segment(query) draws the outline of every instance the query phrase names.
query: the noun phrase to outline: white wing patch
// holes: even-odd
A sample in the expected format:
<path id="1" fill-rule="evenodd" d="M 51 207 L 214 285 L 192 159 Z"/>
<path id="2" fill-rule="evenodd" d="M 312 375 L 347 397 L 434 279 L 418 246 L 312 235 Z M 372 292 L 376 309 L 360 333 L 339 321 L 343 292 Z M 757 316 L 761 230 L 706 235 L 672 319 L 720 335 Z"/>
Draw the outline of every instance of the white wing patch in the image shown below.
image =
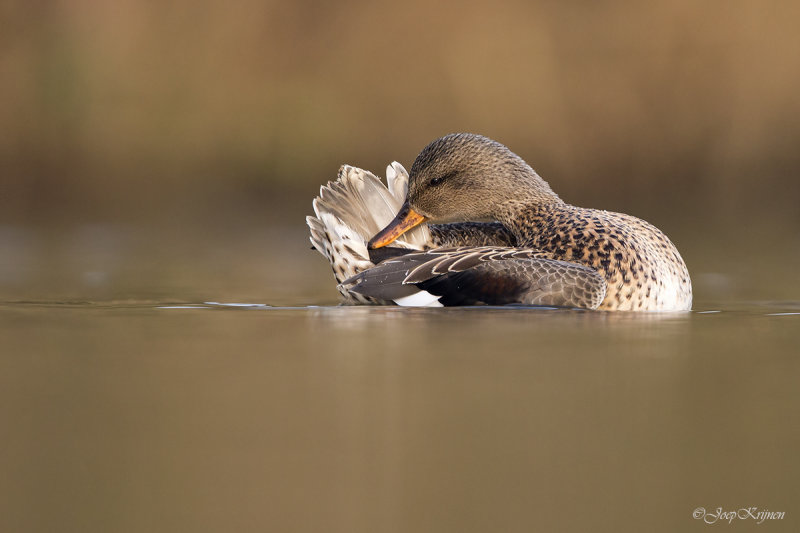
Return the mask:
<path id="1" fill-rule="evenodd" d="M 443 304 L 439 300 L 439 296 L 432 295 L 426 291 L 420 291 L 416 293 L 405 297 L 395 299 L 394 301 L 397 305 L 409 307 L 443 307 Z"/>

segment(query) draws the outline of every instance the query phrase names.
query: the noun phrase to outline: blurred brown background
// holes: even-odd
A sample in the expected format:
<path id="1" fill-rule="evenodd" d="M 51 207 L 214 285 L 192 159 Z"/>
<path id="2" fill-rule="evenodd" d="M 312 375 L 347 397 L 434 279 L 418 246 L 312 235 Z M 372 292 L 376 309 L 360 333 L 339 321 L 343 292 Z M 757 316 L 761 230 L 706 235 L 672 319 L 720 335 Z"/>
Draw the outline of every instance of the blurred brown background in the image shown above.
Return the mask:
<path id="1" fill-rule="evenodd" d="M 0 532 L 407 531 L 685 531 L 713 527 L 692 518 L 692 510 L 754 506 L 787 515 L 763 524 L 764 531 L 797 531 L 798 429 L 797 349 L 800 313 L 800 154 L 800 1 L 531 2 L 309 1 L 0 0 Z M 675 241 L 691 272 L 696 314 L 627 314 L 485 309 L 417 310 L 327 307 L 338 302 L 330 267 L 309 245 L 305 220 L 318 189 L 346 162 L 381 173 L 392 159 L 408 166 L 428 141 L 455 130 L 492 136 L 522 156 L 569 202 L 639 215 L 663 229 Z M 180 305 L 209 302 L 266 303 L 287 309 Z"/>
<path id="2" fill-rule="evenodd" d="M 387 162 L 397 159 L 408 167 L 425 143 L 450 131 L 474 131 L 500 140 L 529 161 L 563 198 L 575 204 L 629 212 L 658 224 L 678 243 L 702 292 L 704 273 L 764 277 L 759 263 L 742 266 L 743 259 L 765 258 L 789 278 L 800 252 L 798 196 L 800 117 L 800 4 L 794 2 L 538 2 L 431 4 L 427 2 L 170 2 L 76 0 L 67 2 L 5 2 L 0 5 L 0 227 L 7 258 L 0 280 L 7 295 L 34 284 L 51 292 L 72 284 L 69 294 L 114 295 L 108 289 L 138 257 L 161 257 L 155 249 L 129 244 L 159 242 L 166 260 L 139 261 L 136 272 L 177 283 L 206 268 L 202 283 L 235 272 L 241 294 L 253 294 L 253 285 L 285 280 L 290 270 L 316 280 L 307 295 L 332 288 L 320 258 L 307 252 L 303 219 L 318 188 L 346 162 L 382 173 Z M 732 282 L 710 277 L 706 288 L 723 291 Z"/>

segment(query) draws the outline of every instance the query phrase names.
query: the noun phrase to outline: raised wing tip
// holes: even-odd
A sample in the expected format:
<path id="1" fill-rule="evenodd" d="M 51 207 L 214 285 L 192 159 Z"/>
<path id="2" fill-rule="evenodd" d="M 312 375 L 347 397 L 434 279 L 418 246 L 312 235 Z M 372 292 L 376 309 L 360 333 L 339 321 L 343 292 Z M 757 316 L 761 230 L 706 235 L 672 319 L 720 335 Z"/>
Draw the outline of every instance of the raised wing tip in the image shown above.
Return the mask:
<path id="1" fill-rule="evenodd" d="M 408 182 L 408 174 L 405 168 L 398 162 L 395 161 L 388 165 L 386 171 L 388 188 L 396 199 L 402 202 L 405 198 L 407 192 Z"/>
<path id="2" fill-rule="evenodd" d="M 404 166 L 400 163 L 396 161 L 393 161 L 390 166 L 391 166 L 396 173 L 400 175 L 408 175 L 408 173 Z"/>
<path id="3" fill-rule="evenodd" d="M 347 164 L 342 164 L 339 169 L 339 170 L 337 174 L 337 178 L 341 178 L 345 175 L 349 173 L 352 168 L 353 167 Z"/>
<path id="4" fill-rule="evenodd" d="M 399 176 L 406 177 L 408 173 L 401 163 L 394 161 L 387 165 L 386 172 L 387 178 L 392 180 Z"/>

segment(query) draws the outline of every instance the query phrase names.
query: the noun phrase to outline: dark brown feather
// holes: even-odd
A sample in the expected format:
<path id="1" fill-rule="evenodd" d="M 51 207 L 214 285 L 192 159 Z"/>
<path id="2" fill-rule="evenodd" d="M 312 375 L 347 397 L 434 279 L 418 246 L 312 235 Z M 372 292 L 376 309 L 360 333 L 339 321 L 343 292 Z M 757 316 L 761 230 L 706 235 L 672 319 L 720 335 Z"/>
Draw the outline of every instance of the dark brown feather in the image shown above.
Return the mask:
<path id="1" fill-rule="evenodd" d="M 411 294 L 408 289 L 415 287 L 439 296 L 442 305 L 474 305 L 478 304 L 501 305 L 514 303 L 532 305 L 567 307 L 596 308 L 605 296 L 606 284 L 602 276 L 591 268 L 550 258 L 538 250 L 489 247 L 476 248 L 453 248 L 411 253 L 390 259 L 345 281 L 342 285 L 351 291 L 376 298 L 393 299 Z"/>

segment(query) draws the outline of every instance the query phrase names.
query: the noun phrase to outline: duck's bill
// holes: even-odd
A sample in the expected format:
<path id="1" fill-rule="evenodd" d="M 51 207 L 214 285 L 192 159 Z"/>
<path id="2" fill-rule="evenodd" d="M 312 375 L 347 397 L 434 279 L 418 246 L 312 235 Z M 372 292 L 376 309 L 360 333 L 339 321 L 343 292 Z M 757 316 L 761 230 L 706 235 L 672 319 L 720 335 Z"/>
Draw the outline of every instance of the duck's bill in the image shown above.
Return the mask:
<path id="1" fill-rule="evenodd" d="M 406 232 L 420 224 L 426 220 L 426 218 L 413 210 L 407 203 L 404 203 L 396 217 L 382 230 L 371 239 L 368 244 L 368 249 L 378 249 L 391 243 Z"/>

